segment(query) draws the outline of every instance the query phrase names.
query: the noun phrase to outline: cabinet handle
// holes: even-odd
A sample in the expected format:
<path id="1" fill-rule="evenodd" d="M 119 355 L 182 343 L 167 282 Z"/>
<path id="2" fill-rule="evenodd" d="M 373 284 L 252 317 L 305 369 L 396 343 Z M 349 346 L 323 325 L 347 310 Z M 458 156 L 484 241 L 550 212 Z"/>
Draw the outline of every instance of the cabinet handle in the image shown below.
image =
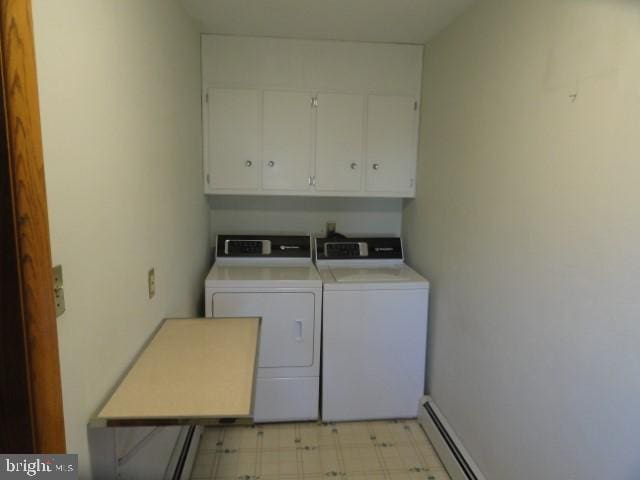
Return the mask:
<path id="1" fill-rule="evenodd" d="M 373 170 L 378 170 L 380 167 L 381 166 L 377 163 L 374 163 L 372 166 Z"/>
<path id="2" fill-rule="evenodd" d="M 250 160 L 246 160 L 245 162 L 245 166 L 247 167 L 251 167 L 252 165 L 252 161 Z"/>
<path id="3" fill-rule="evenodd" d="M 269 161 L 268 164 L 269 167 L 274 167 L 275 163 L 274 161 Z"/>
<path id="4" fill-rule="evenodd" d="M 353 162 L 355 163 L 351 163 L 350 167 L 353 171 L 354 170 L 357 168 L 357 163 Z"/>

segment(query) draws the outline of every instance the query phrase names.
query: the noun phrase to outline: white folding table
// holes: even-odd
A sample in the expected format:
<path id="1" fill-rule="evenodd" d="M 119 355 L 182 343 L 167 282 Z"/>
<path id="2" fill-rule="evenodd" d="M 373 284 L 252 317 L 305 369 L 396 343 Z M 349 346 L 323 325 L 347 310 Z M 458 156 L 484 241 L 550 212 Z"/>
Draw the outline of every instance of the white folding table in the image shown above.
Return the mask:
<path id="1" fill-rule="evenodd" d="M 252 424 L 260 326 L 260 317 L 247 318 L 201 318 L 164 320 L 153 336 L 135 360 L 106 402 L 89 422 L 89 438 L 93 476 L 97 478 L 115 478 L 119 475 L 134 478 L 185 478 L 192 462 L 202 426 L 222 424 Z M 123 454 L 122 442 L 129 446 Z M 150 447 L 152 441 L 157 447 Z"/>

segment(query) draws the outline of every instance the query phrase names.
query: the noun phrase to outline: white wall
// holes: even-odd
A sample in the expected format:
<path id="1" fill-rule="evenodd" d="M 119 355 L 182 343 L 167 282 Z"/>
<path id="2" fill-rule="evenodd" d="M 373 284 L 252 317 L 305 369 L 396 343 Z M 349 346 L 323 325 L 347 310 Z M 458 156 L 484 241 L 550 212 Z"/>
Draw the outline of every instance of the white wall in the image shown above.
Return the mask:
<path id="1" fill-rule="evenodd" d="M 410 261 L 432 280 L 430 392 L 489 479 L 496 480 L 640 479 L 640 457 L 638 453 L 640 380 L 640 133 L 640 5 L 637 1 L 543 0 L 482 0 L 426 46 L 418 197 L 404 206 L 404 224 Z"/>
<path id="2" fill-rule="evenodd" d="M 79 453 L 82 477 L 88 477 L 89 462 L 86 438 L 86 424 L 163 316 L 190 316 L 201 309 L 202 284 L 209 252 L 209 228 L 208 207 L 202 191 L 201 156 L 199 32 L 173 0 L 138 0 L 134 2 L 105 0 L 34 0 L 33 5 L 53 261 L 63 264 L 67 312 L 58 320 L 67 444 L 70 453 Z M 155 266 L 158 293 L 152 301 L 147 298 L 147 270 Z"/>
<path id="3" fill-rule="evenodd" d="M 408 95 L 418 97 L 420 90 L 421 59 L 423 47 L 419 45 L 352 42 L 216 35 L 202 35 L 202 64 L 203 86 L 236 86 L 313 91 Z"/>
<path id="4" fill-rule="evenodd" d="M 285 197 L 261 197 L 209 196 L 209 202 L 211 209 L 211 237 L 213 245 L 217 233 L 294 233 L 324 235 L 327 221 L 336 221 L 338 232 L 349 235 L 359 234 L 370 235 L 399 235 L 401 230 L 402 216 L 402 199 Z"/>

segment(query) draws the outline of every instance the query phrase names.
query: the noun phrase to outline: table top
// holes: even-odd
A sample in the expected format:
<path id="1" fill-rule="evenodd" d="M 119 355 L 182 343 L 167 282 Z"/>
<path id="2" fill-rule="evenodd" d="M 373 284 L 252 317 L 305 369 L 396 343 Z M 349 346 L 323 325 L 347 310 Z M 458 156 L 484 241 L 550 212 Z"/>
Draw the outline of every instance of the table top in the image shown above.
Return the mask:
<path id="1" fill-rule="evenodd" d="M 260 322 L 260 318 L 199 318 L 195 319 L 166 319 L 95 418 L 110 424 L 148 424 L 215 423 L 215 419 L 252 418 Z"/>

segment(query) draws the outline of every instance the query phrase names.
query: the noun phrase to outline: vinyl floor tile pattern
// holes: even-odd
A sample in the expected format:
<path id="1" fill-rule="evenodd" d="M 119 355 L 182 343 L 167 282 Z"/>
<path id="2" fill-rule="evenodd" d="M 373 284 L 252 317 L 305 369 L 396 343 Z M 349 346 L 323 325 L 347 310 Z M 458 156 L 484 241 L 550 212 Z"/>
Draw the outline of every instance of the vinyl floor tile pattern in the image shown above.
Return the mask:
<path id="1" fill-rule="evenodd" d="M 191 479 L 240 480 L 317 480 L 333 478 L 344 480 L 450 480 L 438 457 L 419 424 L 414 420 L 381 421 L 338 423 L 309 422 L 305 423 L 269 424 L 241 427 L 207 428 L 202 436 Z"/>

